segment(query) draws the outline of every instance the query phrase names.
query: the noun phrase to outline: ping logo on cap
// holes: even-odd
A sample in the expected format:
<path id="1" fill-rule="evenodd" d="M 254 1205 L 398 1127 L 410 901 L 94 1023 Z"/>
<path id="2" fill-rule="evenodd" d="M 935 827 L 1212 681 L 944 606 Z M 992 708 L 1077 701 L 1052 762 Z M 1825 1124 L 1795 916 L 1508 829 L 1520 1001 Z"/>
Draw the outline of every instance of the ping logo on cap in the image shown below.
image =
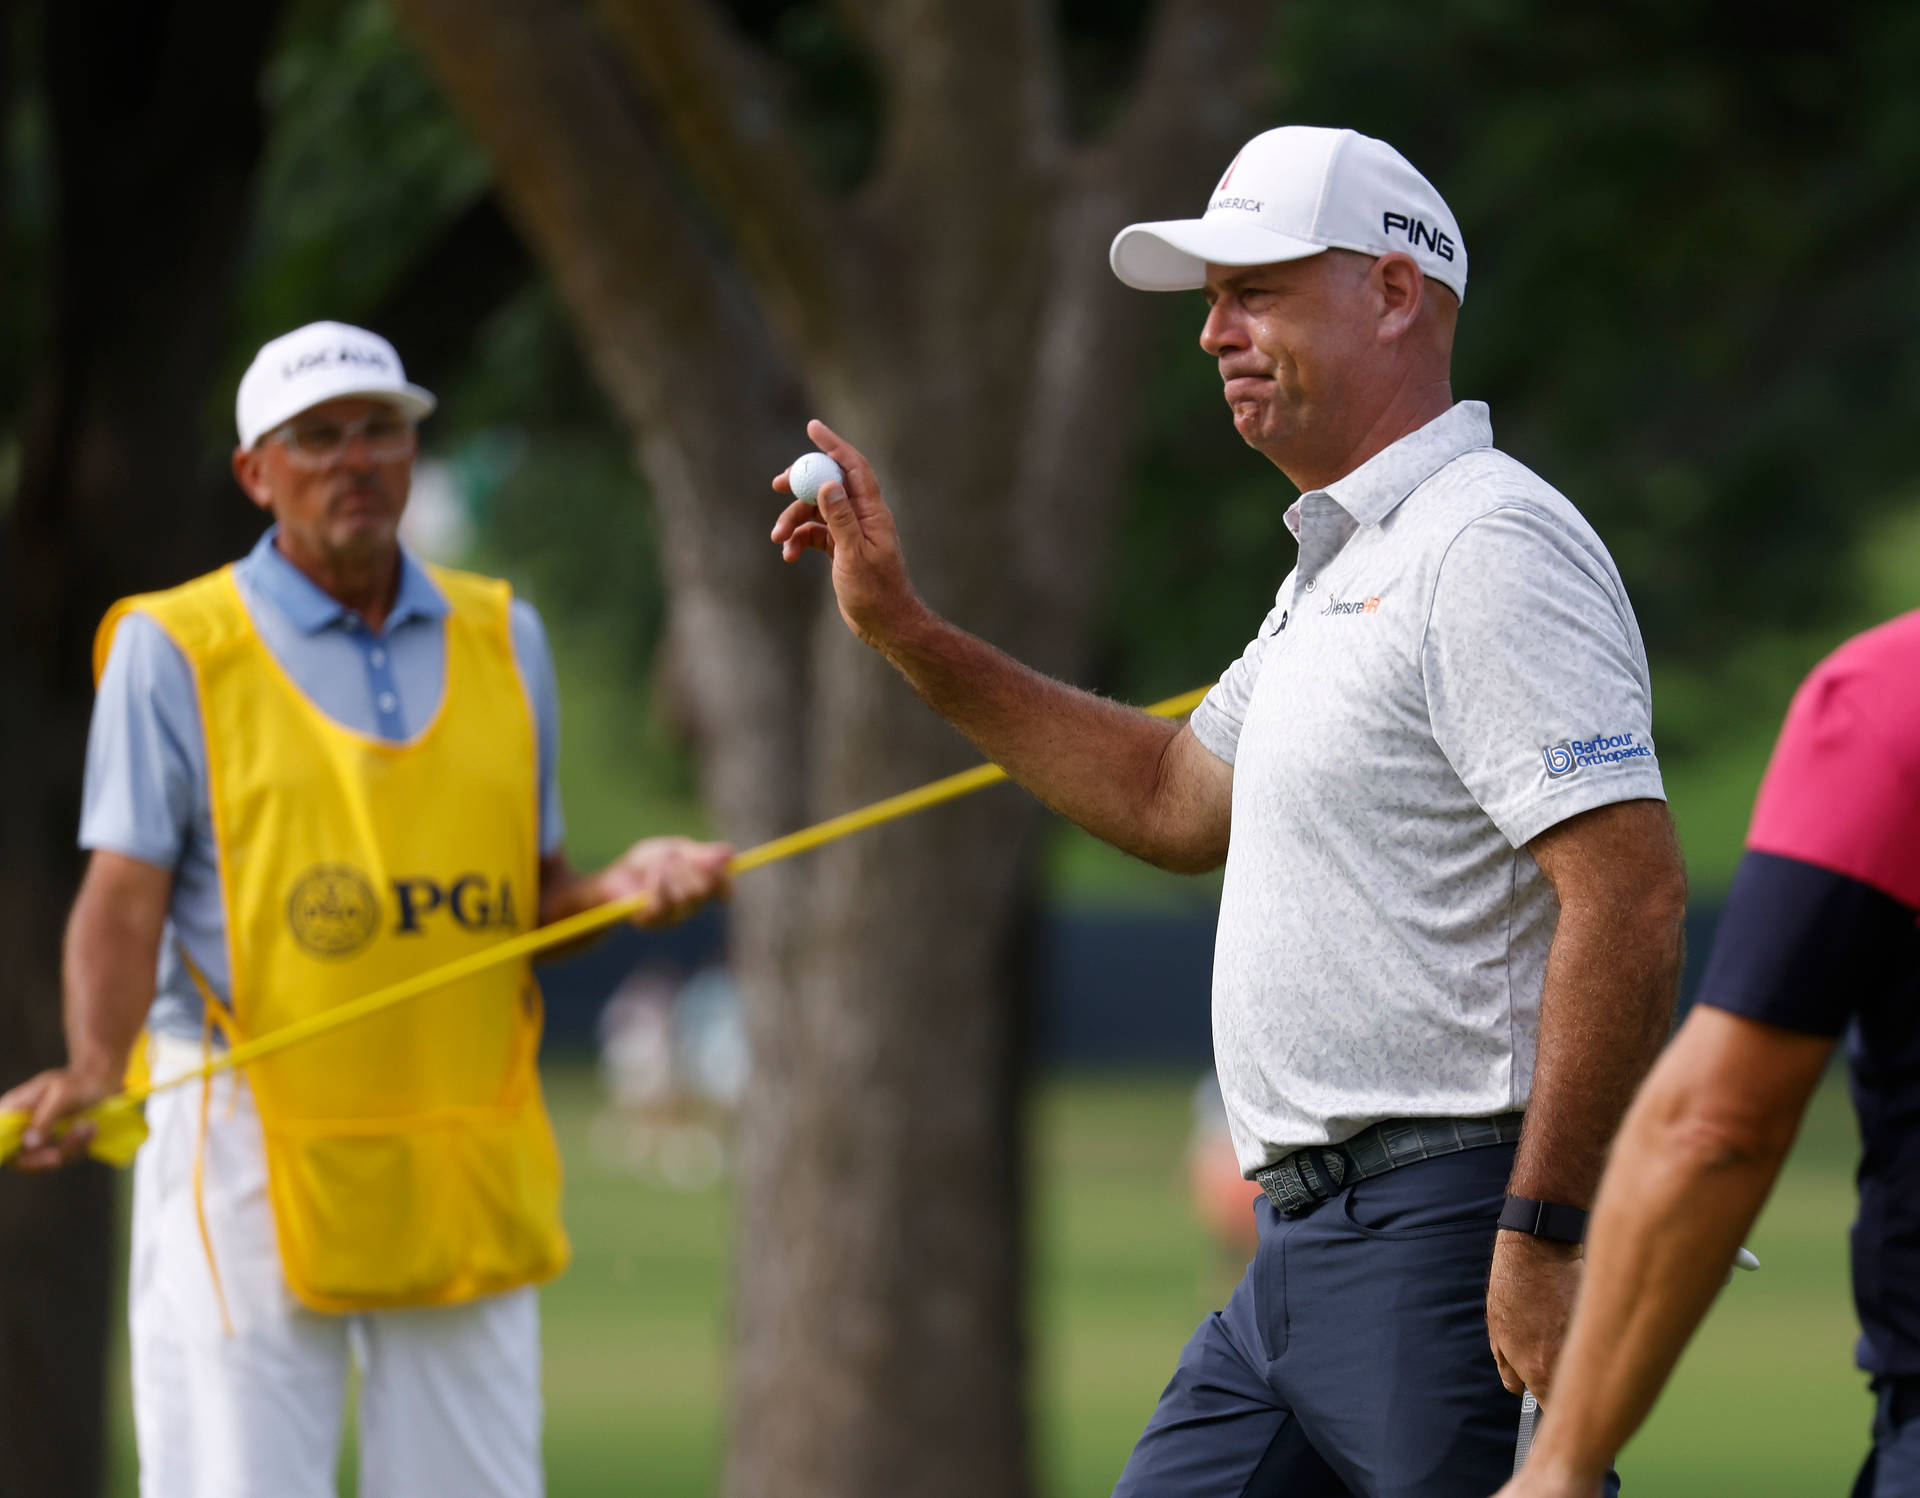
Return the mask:
<path id="1" fill-rule="evenodd" d="M 1397 229 L 1403 233 L 1415 248 L 1428 248 L 1446 261 L 1454 260 L 1454 243 L 1450 236 L 1443 232 L 1428 226 L 1420 219 L 1391 211 L 1383 213 L 1383 232 L 1390 237 Z"/>

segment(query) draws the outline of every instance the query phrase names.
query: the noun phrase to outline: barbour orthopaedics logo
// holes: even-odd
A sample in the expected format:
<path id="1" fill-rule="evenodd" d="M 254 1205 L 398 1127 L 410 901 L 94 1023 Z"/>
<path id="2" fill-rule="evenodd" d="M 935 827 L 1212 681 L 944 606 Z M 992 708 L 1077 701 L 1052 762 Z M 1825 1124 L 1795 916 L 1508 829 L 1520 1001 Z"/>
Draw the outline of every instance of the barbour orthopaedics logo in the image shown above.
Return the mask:
<path id="1" fill-rule="evenodd" d="M 1653 757 L 1651 746 L 1637 742 L 1633 733 L 1616 735 L 1599 735 L 1589 740 L 1565 740 L 1541 749 L 1548 778 L 1563 778 L 1581 768 L 1603 766 L 1641 757 Z"/>
<path id="2" fill-rule="evenodd" d="M 1374 614 L 1380 611 L 1382 600 L 1377 595 L 1355 600 L 1342 600 L 1336 595 L 1329 595 L 1326 607 L 1321 612 L 1323 616 L 1335 616 L 1369 614 Z"/>

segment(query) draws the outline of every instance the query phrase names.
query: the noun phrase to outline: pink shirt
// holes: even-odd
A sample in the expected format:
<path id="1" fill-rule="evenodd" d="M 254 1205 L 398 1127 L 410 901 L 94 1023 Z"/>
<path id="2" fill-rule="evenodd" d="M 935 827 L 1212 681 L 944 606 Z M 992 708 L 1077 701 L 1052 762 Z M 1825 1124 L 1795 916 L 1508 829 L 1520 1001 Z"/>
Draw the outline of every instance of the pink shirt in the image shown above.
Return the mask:
<path id="1" fill-rule="evenodd" d="M 1748 839 L 1749 849 L 1813 864 L 1864 883 L 1911 908 L 1920 909 L 1920 611 L 1914 611 L 1850 640 L 1819 666 L 1796 693 L 1757 800 Z"/>
<path id="2" fill-rule="evenodd" d="M 1862 1137 L 1859 1213 L 1851 1238 L 1855 1296 L 1863 1330 L 1857 1353 L 1861 1367 L 1881 1378 L 1920 1378 L 1920 925 L 1920 611 L 1850 640 L 1817 668 L 1794 698 L 1758 799 L 1745 856 L 1720 923 L 1699 1002 L 1803 1034 L 1846 1038 L 1851 1087 Z"/>

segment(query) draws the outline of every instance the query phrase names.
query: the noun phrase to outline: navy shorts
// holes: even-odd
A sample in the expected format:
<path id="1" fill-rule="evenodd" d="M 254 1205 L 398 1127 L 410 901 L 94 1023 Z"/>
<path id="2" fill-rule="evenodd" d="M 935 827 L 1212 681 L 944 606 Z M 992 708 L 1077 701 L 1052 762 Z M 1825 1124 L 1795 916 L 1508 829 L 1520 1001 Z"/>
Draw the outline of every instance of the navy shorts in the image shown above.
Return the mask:
<path id="1" fill-rule="evenodd" d="M 1191 1339 L 1117 1485 L 1117 1498 L 1487 1498 L 1511 1476 L 1521 1401 L 1502 1387 L 1488 1341 L 1484 1301 L 1498 1218 L 1515 1150 L 1502 1144 L 1443 1156 L 1359 1182 L 1297 1219 L 1282 1218 L 1264 1198 L 1256 1200 L 1260 1244 L 1226 1309 L 1209 1317 Z"/>

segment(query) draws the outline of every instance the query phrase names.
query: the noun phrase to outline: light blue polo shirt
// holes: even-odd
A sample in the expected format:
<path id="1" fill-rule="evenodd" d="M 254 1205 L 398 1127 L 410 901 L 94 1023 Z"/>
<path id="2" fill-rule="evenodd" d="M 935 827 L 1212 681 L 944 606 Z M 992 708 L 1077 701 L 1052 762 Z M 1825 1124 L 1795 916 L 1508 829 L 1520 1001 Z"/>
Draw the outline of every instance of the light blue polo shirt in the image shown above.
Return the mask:
<path id="1" fill-rule="evenodd" d="M 96 696 L 87 751 L 79 844 L 85 849 L 112 851 L 172 872 L 174 878 L 149 1027 L 159 1033 L 197 1040 L 202 1028 L 201 1002 L 178 952 L 182 943 L 218 995 L 230 992 L 223 899 L 211 819 L 204 736 L 193 676 L 185 657 L 152 619 L 134 613 L 117 630 Z M 275 527 L 234 568 L 239 590 L 259 636 L 298 687 L 326 714 L 345 728 L 395 742 L 410 738 L 435 716 L 444 687 L 446 598 L 424 568 L 404 552 L 395 606 L 379 633 L 300 572 L 274 545 Z M 518 597 L 512 604 L 511 629 L 515 659 L 536 720 L 543 856 L 562 848 L 564 825 L 557 783 L 558 703 L 552 659 L 539 614 Z"/>

